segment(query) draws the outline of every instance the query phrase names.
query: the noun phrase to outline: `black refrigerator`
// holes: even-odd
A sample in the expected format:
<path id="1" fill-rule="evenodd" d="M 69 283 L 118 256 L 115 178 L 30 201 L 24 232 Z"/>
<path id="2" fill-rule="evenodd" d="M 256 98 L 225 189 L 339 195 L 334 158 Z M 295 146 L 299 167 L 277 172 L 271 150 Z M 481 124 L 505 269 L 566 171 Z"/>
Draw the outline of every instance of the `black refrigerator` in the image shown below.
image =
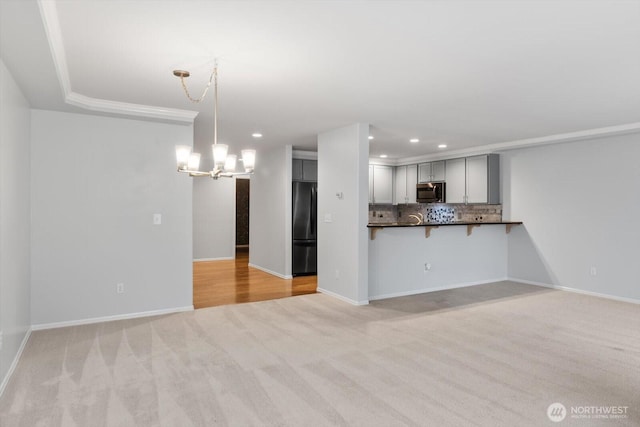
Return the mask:
<path id="1" fill-rule="evenodd" d="M 317 182 L 299 182 L 295 181 L 293 185 L 292 199 L 293 221 L 292 233 L 293 239 L 293 251 L 292 273 L 294 276 L 303 275 L 312 275 L 317 273 L 317 248 L 316 244 L 317 234 Z"/>

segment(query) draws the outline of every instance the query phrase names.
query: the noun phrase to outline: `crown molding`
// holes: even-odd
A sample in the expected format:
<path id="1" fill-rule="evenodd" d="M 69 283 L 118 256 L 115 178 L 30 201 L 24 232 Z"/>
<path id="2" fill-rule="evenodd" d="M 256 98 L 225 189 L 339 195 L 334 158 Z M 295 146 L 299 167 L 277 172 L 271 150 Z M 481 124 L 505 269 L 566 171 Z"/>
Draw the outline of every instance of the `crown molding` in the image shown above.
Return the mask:
<path id="1" fill-rule="evenodd" d="M 446 151 L 441 153 L 396 159 L 395 164 L 400 165 L 414 164 L 416 163 L 485 154 L 496 152 L 546 145 L 615 136 L 640 132 L 640 122 L 586 130 L 525 139 L 499 143 L 489 144 L 460 150 Z"/>
<path id="2" fill-rule="evenodd" d="M 141 117 L 174 121 L 192 124 L 198 113 L 194 111 L 156 107 L 147 105 L 127 103 L 102 99 L 88 97 L 74 92 L 69 92 L 65 98 L 65 102 L 71 105 L 90 110 L 108 113 L 123 114 Z"/>
<path id="3" fill-rule="evenodd" d="M 128 103 L 90 97 L 74 92 L 71 87 L 65 50 L 56 7 L 55 0 L 38 0 L 38 5 L 52 56 L 56 72 L 66 103 L 74 106 L 93 111 L 154 119 L 189 124 L 193 124 L 198 112 L 194 111 L 159 107 L 139 104 Z"/>

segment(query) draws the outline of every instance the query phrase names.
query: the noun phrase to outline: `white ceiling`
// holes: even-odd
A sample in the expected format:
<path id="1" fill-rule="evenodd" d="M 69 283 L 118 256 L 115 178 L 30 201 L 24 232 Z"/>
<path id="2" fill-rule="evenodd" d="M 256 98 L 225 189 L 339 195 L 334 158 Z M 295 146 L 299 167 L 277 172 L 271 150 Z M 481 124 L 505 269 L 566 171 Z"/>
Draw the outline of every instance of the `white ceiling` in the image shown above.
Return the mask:
<path id="1" fill-rule="evenodd" d="M 187 84 L 196 95 L 202 91 L 216 57 L 220 65 L 219 139 L 235 149 L 290 144 L 299 149 L 315 149 L 317 133 L 356 122 L 372 124 L 371 156 L 387 153 L 391 159 L 438 153 L 437 145 L 444 142 L 452 152 L 478 146 L 623 125 L 640 124 L 640 1 L 289 1 L 58 0 L 54 1 L 71 91 L 91 98 L 200 112 L 195 125 L 198 146 L 211 139 L 212 97 L 201 105 L 192 104 L 184 97 L 178 79 L 171 74 L 175 68 L 191 70 Z M 2 57 L 34 107 L 74 111 L 79 109 L 65 104 L 38 3 L 34 0 L 2 0 L 0 50 Z M 265 134 L 261 141 L 251 139 L 254 130 Z M 412 136 L 421 139 L 417 145 L 407 142 Z"/>

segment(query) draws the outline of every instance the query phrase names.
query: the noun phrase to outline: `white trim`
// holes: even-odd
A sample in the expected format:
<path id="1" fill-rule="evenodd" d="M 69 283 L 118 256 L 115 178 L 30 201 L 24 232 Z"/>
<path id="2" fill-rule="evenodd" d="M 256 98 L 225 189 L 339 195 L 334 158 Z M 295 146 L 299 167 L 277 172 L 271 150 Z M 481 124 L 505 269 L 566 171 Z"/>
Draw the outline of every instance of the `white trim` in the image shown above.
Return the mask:
<path id="1" fill-rule="evenodd" d="M 121 320 L 162 315 L 182 312 L 193 311 L 194 309 L 193 305 L 190 306 L 178 307 L 140 312 L 109 316 L 100 317 L 76 320 L 32 325 L 31 330 L 37 331 L 42 330 L 65 327 L 82 325 L 105 322 Z"/>
<path id="2" fill-rule="evenodd" d="M 589 291 L 563 286 L 555 285 L 539 282 L 530 281 L 521 279 L 509 278 L 508 280 L 525 284 L 533 285 L 538 286 L 565 291 L 581 294 L 612 300 L 629 303 L 636 304 L 640 304 L 640 299 L 629 298 Z"/>
<path id="3" fill-rule="evenodd" d="M 315 152 L 311 151 L 293 150 L 292 151 L 292 159 L 314 160 L 318 160 L 318 155 L 317 151 Z"/>
<path id="4" fill-rule="evenodd" d="M 406 165 L 437 160 L 443 160 L 474 155 L 481 155 L 501 151 L 568 142 L 620 135 L 640 132 L 640 121 L 628 124 L 591 129 L 581 131 L 564 133 L 540 137 L 497 143 L 488 144 L 464 149 L 449 151 L 445 151 L 434 154 L 402 158 L 390 160 L 384 164 Z"/>
<path id="5" fill-rule="evenodd" d="M 171 121 L 188 124 L 192 124 L 199 112 L 120 102 L 90 97 L 72 91 L 65 49 L 57 12 L 56 3 L 53 1 L 37 0 L 45 32 L 49 45 L 57 75 L 63 94 L 66 103 L 82 108 L 95 111 Z"/>
<path id="6" fill-rule="evenodd" d="M 71 93 L 71 89 L 65 51 L 60 28 L 56 5 L 54 1 L 37 0 L 45 32 L 49 45 L 57 75 L 64 97 Z"/>
<path id="7" fill-rule="evenodd" d="M 368 163 L 370 165 L 394 166 L 400 165 L 399 164 L 402 159 L 392 159 L 384 158 L 386 159 L 381 159 L 377 157 L 370 157 Z"/>
<path id="8" fill-rule="evenodd" d="M 24 337 L 12 362 L 4 378 L 0 384 L 0 397 L 1 397 L 5 389 L 8 384 L 11 377 L 15 370 L 20 359 L 27 342 L 31 334 L 32 328 L 29 328 L 26 332 Z"/>
<path id="9" fill-rule="evenodd" d="M 293 276 L 291 275 L 286 275 L 279 273 L 273 271 L 257 265 L 248 262 L 248 266 L 254 268 L 283 279 L 288 280 L 293 278 Z"/>
<path id="10" fill-rule="evenodd" d="M 192 124 L 199 112 L 195 111 L 158 107 L 146 105 L 121 102 L 89 97 L 75 92 L 69 92 L 65 98 L 65 103 L 89 110 L 117 114 L 173 121 L 188 124 Z"/>
<path id="11" fill-rule="evenodd" d="M 435 292 L 445 290 L 455 289 L 460 288 L 486 284 L 509 280 L 511 279 L 505 278 L 499 278 L 497 279 L 484 280 L 482 281 L 467 282 L 456 284 L 448 285 L 432 288 L 423 288 L 414 290 L 392 293 L 379 295 L 369 296 L 369 300 L 379 300 L 419 294 Z"/>
<path id="12" fill-rule="evenodd" d="M 236 258 L 234 257 L 220 257 L 216 258 L 205 258 L 193 259 L 193 262 L 199 262 L 218 261 L 229 260 L 233 260 Z"/>
<path id="13" fill-rule="evenodd" d="M 519 283 L 538 286 L 543 287 L 555 289 L 554 285 L 542 282 L 532 281 L 521 279 L 519 279 L 510 277 L 505 280 L 507 280 Z"/>
<path id="14" fill-rule="evenodd" d="M 369 304 L 369 300 L 357 301 L 328 290 L 317 287 L 317 292 L 319 292 L 335 298 L 353 305 L 358 306 L 367 305 Z"/>

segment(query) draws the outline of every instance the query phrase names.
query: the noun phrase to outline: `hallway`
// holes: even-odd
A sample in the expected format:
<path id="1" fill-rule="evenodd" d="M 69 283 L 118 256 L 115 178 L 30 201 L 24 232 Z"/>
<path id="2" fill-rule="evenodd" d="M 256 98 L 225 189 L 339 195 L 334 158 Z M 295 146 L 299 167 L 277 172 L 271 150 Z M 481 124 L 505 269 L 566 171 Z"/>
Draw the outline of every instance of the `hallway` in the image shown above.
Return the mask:
<path id="1" fill-rule="evenodd" d="M 193 262 L 193 302 L 196 309 L 215 306 L 276 299 L 285 297 L 315 293 L 317 285 L 317 276 L 301 276 L 286 280 L 248 266 L 249 256 L 248 248 L 239 248 L 236 252 L 236 260 L 209 261 Z"/>

